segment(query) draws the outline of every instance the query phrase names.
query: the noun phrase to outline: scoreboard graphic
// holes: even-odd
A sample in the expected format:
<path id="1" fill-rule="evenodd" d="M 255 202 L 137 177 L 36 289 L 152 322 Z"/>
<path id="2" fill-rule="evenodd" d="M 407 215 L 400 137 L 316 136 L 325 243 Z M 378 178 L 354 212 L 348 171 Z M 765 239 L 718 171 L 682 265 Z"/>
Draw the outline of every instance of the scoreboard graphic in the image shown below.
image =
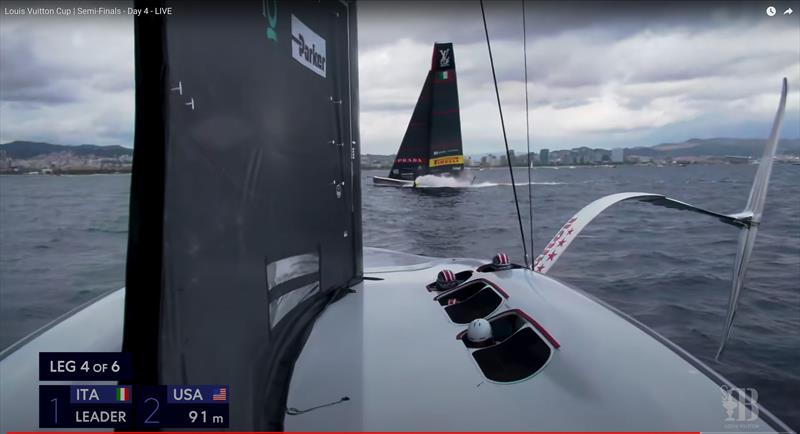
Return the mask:
<path id="1" fill-rule="evenodd" d="M 40 381 L 79 382 L 83 384 L 56 385 L 39 384 L 39 428 L 104 428 L 127 429 L 182 428 L 227 428 L 229 424 L 229 404 L 230 390 L 228 385 L 166 385 L 136 386 L 126 385 L 125 381 L 131 378 L 132 369 L 130 355 L 125 353 L 40 353 Z"/>

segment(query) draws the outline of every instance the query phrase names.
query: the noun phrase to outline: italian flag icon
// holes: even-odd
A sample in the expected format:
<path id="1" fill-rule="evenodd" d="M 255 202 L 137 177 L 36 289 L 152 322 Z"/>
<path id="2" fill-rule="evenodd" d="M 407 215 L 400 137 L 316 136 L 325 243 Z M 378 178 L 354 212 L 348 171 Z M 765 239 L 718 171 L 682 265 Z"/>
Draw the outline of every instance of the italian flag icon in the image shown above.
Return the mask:
<path id="1" fill-rule="evenodd" d="M 118 401 L 125 402 L 130 401 L 130 389 L 129 385 L 124 387 L 118 387 L 116 391 L 116 400 Z"/>
<path id="2" fill-rule="evenodd" d="M 449 78 L 448 73 L 448 71 L 442 71 L 438 72 L 438 78 L 441 80 L 446 80 Z"/>

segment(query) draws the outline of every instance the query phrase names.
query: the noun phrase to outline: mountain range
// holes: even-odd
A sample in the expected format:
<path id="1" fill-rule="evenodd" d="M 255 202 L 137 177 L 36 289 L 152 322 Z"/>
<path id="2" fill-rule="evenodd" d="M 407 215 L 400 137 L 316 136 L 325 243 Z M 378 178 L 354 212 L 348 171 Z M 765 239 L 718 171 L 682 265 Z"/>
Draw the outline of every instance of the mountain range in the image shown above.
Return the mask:
<path id="1" fill-rule="evenodd" d="M 663 158 L 667 157 L 698 156 L 738 156 L 759 158 L 763 153 L 766 139 L 747 139 L 725 138 L 699 139 L 694 138 L 681 143 L 665 143 L 648 147 L 634 147 L 625 149 L 625 155 L 633 155 Z M 777 154 L 800 155 L 800 139 L 781 139 L 778 145 Z"/>
<path id="2" fill-rule="evenodd" d="M 6 157 L 14 159 L 28 159 L 49 154 L 67 152 L 77 156 L 92 156 L 100 158 L 116 158 L 125 155 L 132 155 L 133 149 L 120 146 L 103 146 L 87 144 L 73 146 L 53 144 L 40 142 L 18 141 L 0 144 L 0 151 L 5 151 Z"/>
<path id="3" fill-rule="evenodd" d="M 632 155 L 652 157 L 670 158 L 685 156 L 738 156 L 761 157 L 766 139 L 751 139 L 721 138 L 701 139 L 693 138 L 684 142 L 659 144 L 654 146 L 645 146 L 625 148 L 625 155 Z M 6 156 L 13 159 L 27 159 L 53 153 L 68 152 L 78 156 L 93 156 L 101 158 L 114 158 L 125 155 L 132 155 L 133 149 L 120 146 L 103 146 L 87 144 L 75 146 L 62 145 L 39 142 L 19 141 L 0 144 L 0 151 L 5 151 Z M 800 155 L 800 139 L 781 139 L 778 148 L 778 154 Z"/>

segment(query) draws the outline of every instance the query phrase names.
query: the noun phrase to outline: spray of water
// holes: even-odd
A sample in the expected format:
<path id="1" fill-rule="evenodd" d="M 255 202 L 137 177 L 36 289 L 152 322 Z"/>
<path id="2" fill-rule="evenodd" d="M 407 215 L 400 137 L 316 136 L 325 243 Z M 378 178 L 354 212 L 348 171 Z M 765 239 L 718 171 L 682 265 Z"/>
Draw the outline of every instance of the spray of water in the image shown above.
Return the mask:
<path id="1" fill-rule="evenodd" d="M 424 175 L 415 179 L 415 188 L 482 188 L 504 186 L 511 186 L 511 183 L 481 182 L 474 182 L 468 177 L 458 177 L 429 175 Z M 533 182 L 532 185 L 559 185 L 564 183 L 556 182 Z M 524 185 L 528 185 L 528 182 L 517 182 L 516 186 Z"/>

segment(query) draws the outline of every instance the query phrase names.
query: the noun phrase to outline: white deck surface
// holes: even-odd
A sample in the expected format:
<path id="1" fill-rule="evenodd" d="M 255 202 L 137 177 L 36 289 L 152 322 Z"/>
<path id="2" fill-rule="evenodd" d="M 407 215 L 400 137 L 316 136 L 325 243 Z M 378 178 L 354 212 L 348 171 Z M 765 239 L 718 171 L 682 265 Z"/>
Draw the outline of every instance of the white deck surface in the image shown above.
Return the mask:
<path id="1" fill-rule="evenodd" d="M 465 430 L 665 430 L 719 432 L 773 432 L 764 420 L 728 421 L 720 388 L 708 374 L 632 323 L 579 292 L 542 275 L 523 270 L 474 274 L 499 284 L 511 296 L 498 311 L 519 307 L 542 325 L 562 344 L 545 368 L 534 377 L 516 384 L 497 384 L 486 380 L 465 347 L 454 337 L 465 327 L 453 324 L 425 287 L 444 266 L 457 272 L 478 267 L 480 260 L 429 258 L 376 249 L 365 249 L 366 276 L 385 280 L 367 280 L 353 288 L 357 291 L 332 304 L 319 318 L 296 365 L 286 406 L 301 410 L 350 397 L 349 401 L 285 418 L 285 430 L 326 431 L 363 430 Z M 125 290 L 118 290 L 10 348 L 0 362 L 0 432 L 37 430 L 38 422 L 38 351 L 120 351 Z M 759 408 L 762 417 L 769 413 Z"/>
<path id="2" fill-rule="evenodd" d="M 444 265 L 456 272 L 475 268 L 478 262 L 403 258 L 403 265 L 388 272 L 391 253 L 366 251 L 367 276 L 385 278 L 381 281 L 366 281 L 322 315 L 296 365 L 287 406 L 303 410 L 348 396 L 351 400 L 298 415 L 286 415 L 286 430 L 450 431 L 607 430 L 663 430 L 716 432 L 773 431 L 767 423 L 759 419 L 747 422 L 728 422 L 719 385 L 673 351 L 625 319 L 578 292 L 550 278 L 523 269 L 473 275 L 493 280 L 511 295 L 499 311 L 519 307 L 546 328 L 561 345 L 547 366 L 534 377 L 516 384 L 498 384 L 487 381 L 464 346 L 454 338 L 464 327 L 451 323 L 443 309 L 424 287 Z"/>

